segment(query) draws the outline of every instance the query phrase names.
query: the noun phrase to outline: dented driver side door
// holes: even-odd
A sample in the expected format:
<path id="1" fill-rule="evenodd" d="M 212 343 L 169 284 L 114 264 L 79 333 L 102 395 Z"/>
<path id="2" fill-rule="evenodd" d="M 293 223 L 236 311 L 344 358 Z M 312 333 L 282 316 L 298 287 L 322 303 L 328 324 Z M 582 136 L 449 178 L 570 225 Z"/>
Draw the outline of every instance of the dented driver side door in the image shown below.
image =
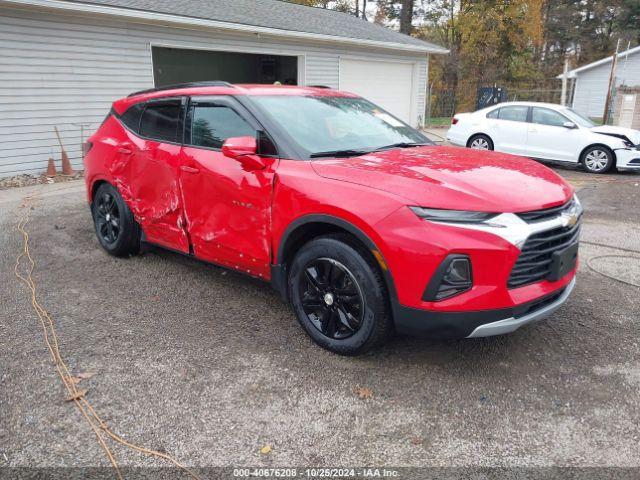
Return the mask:
<path id="1" fill-rule="evenodd" d="M 270 225 L 272 192 L 277 156 L 274 151 L 263 153 L 265 169 L 247 172 L 239 161 L 225 156 L 221 151 L 222 143 L 229 137 L 258 136 L 259 124 L 233 97 L 217 96 L 192 99 L 188 108 L 184 142 L 181 158 L 180 175 L 188 232 L 195 256 L 201 259 L 233 268 L 258 277 L 268 278 L 270 274 Z"/>
<path id="2" fill-rule="evenodd" d="M 180 189 L 179 180 L 183 109 L 184 98 L 173 98 L 146 102 L 140 120 L 137 138 L 130 137 L 132 142 L 120 145 L 118 149 L 119 155 L 129 157 L 126 183 L 129 191 L 124 195 L 130 206 L 148 241 L 181 252 L 189 252 L 189 243 L 184 224 L 183 205 Z"/>

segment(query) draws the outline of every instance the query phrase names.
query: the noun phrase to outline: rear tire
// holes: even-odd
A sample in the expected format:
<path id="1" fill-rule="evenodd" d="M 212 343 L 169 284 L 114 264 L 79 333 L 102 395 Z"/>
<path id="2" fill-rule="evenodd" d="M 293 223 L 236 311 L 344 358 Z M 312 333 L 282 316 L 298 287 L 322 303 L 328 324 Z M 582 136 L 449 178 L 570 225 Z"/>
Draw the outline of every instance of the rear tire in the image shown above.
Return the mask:
<path id="1" fill-rule="evenodd" d="M 613 152 L 606 147 L 598 145 L 587 148 L 581 156 L 581 163 L 587 172 L 600 174 L 608 172 L 612 167 L 614 163 L 614 159 Z"/>
<path id="2" fill-rule="evenodd" d="M 109 254 L 119 257 L 124 257 L 136 254 L 140 251 L 140 228 L 134 218 L 133 214 L 116 189 L 108 183 L 103 183 L 97 190 L 92 201 L 92 213 L 96 234 L 101 245 Z"/>
<path id="3" fill-rule="evenodd" d="M 479 150 L 494 150 L 494 145 L 490 137 L 487 136 L 487 135 L 481 134 L 474 135 L 468 140 L 467 145 L 468 148 Z"/>
<path id="4" fill-rule="evenodd" d="M 288 287 L 293 308 L 300 324 L 316 344 L 337 354 L 352 356 L 362 354 L 383 344 L 392 333 L 392 322 L 389 310 L 386 286 L 377 266 L 364 250 L 355 245 L 346 235 L 328 235 L 313 240 L 303 246 L 296 255 L 289 270 Z"/>

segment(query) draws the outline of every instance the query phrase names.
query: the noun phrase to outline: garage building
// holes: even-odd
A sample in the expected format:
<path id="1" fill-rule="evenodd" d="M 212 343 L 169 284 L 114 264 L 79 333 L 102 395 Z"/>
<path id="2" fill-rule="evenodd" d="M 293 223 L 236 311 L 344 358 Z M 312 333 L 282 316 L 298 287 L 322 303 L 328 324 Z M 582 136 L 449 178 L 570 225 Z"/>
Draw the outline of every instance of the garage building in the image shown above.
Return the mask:
<path id="1" fill-rule="evenodd" d="M 81 147 L 83 140 L 95 130 L 109 110 L 112 101 L 134 91 L 157 86 L 193 81 L 222 80 L 234 83 L 275 83 L 325 86 L 355 92 L 371 100 L 412 125 L 419 125 L 424 114 L 429 54 L 444 54 L 446 49 L 339 12 L 273 0 L 104 0 L 79 1 L 59 0 L 0 0 L 0 176 L 43 172 L 49 156 L 61 157 L 53 126 L 58 127 L 74 168 L 82 168 Z"/>
<path id="2" fill-rule="evenodd" d="M 613 55 L 572 70 L 568 72 L 568 78 L 573 79 L 574 89 L 572 107 L 584 115 L 598 119 L 603 118 L 611 72 Z M 625 86 L 629 87 L 640 86 L 640 45 L 628 50 L 618 53 L 615 80 L 615 87 Z M 562 78 L 562 74 L 557 76 L 558 80 Z"/>

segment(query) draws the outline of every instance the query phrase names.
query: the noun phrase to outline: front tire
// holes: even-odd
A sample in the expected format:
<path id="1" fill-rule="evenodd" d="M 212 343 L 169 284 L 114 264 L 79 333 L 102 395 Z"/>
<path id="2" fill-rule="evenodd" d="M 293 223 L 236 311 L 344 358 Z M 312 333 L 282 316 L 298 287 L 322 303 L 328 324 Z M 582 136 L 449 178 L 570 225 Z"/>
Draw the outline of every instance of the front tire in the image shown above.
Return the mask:
<path id="1" fill-rule="evenodd" d="M 109 254 L 119 257 L 123 257 L 137 254 L 140 249 L 140 229 L 131 211 L 114 186 L 104 182 L 96 191 L 92 204 L 92 213 L 96 234 L 101 245 Z"/>
<path id="2" fill-rule="evenodd" d="M 481 134 L 474 135 L 468 140 L 467 145 L 468 148 L 479 150 L 494 150 L 494 145 L 490 137 L 487 136 L 487 135 Z"/>
<path id="3" fill-rule="evenodd" d="M 315 343 L 328 350 L 341 355 L 359 355 L 383 344 L 392 332 L 392 326 L 385 283 L 374 261 L 344 235 L 332 235 L 314 239 L 301 248 L 292 262 L 288 279 L 288 286 L 293 307 L 299 322 Z"/>
<path id="4" fill-rule="evenodd" d="M 591 173 L 605 173 L 610 170 L 614 163 L 614 157 L 611 150 L 603 146 L 596 145 L 585 150 L 582 155 L 581 162 L 585 169 L 587 171 Z"/>

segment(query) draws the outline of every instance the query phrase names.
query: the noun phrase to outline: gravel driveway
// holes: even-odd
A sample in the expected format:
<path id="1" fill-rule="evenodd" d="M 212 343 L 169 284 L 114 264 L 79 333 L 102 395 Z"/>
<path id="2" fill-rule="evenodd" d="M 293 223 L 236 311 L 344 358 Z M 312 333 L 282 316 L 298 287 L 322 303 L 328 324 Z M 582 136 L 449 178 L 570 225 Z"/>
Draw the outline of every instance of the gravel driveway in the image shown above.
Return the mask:
<path id="1" fill-rule="evenodd" d="M 291 466 L 363 467 L 486 466 L 496 467 L 593 466 L 640 467 L 640 289 L 592 272 L 587 263 L 605 273 L 638 284 L 640 279 L 640 174 L 590 175 L 573 170 L 557 169 L 577 187 L 586 211 L 578 285 L 567 304 L 551 319 L 502 337 L 456 341 L 438 341 L 398 337 L 380 351 L 360 358 L 342 358 L 312 345 L 292 315 L 269 285 L 166 251 L 154 250 L 127 260 L 111 258 L 98 247 L 80 182 L 7 190 L 0 193 L 0 467 L 106 467 L 110 466 L 93 433 L 66 395 L 55 373 L 26 289 L 14 276 L 13 266 L 23 242 L 15 229 L 23 196 L 39 193 L 28 227 L 41 302 L 56 321 L 61 351 L 74 373 L 95 373 L 81 382 L 88 398 L 113 429 L 128 440 L 169 454 L 194 467 Z M 120 464 L 131 466 L 166 466 L 166 462 L 111 444 Z"/>

